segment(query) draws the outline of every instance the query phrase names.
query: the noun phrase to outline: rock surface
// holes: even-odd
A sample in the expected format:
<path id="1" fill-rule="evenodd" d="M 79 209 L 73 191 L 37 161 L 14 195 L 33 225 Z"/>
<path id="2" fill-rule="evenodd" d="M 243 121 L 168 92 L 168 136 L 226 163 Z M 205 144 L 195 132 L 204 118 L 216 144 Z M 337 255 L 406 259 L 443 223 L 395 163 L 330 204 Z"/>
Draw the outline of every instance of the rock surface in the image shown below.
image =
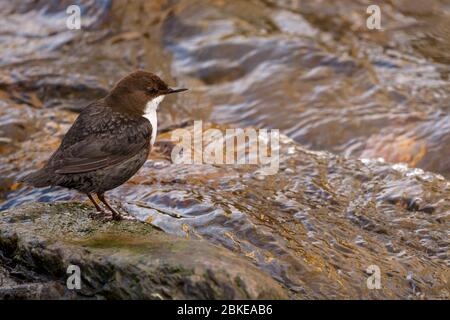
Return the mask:
<path id="1" fill-rule="evenodd" d="M 112 222 L 99 217 L 89 217 L 93 213 L 91 207 L 76 203 L 57 203 L 55 204 L 32 204 L 0 213 L 0 258 L 3 266 L 0 270 L 0 299 L 16 298 L 35 299 L 41 298 L 90 299 L 271 299 L 288 298 L 287 294 L 276 281 L 243 259 L 222 248 L 217 247 L 200 240 L 190 240 L 166 234 L 147 224 L 136 221 Z M 81 271 L 81 289 L 75 291 L 67 289 L 66 284 L 68 276 L 67 271 L 68 265 L 78 265 Z"/>

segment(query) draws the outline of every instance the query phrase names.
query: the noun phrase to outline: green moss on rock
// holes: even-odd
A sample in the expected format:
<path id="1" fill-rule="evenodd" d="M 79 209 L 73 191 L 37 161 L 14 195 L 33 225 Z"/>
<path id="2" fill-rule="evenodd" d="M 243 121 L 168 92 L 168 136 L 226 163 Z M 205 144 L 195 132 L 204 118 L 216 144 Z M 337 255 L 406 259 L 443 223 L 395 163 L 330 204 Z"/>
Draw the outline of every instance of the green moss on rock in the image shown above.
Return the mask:
<path id="1" fill-rule="evenodd" d="M 217 247 L 200 240 L 190 240 L 166 234 L 147 224 L 137 221 L 126 221 L 116 222 L 91 217 L 92 209 L 88 206 L 74 202 L 49 204 L 31 204 L 0 213 L 0 249 L 8 264 L 21 267 L 29 282 L 42 281 L 59 285 L 57 290 L 51 290 L 54 294 L 53 298 L 80 298 L 137 299 L 271 299 L 288 297 L 284 289 L 273 279 L 247 261 L 222 248 Z M 72 264 L 78 265 L 81 269 L 82 287 L 80 291 L 71 291 L 66 288 L 67 267 Z M 40 286 L 29 286 L 31 291 Z M 28 297 L 38 297 L 29 292 Z"/>

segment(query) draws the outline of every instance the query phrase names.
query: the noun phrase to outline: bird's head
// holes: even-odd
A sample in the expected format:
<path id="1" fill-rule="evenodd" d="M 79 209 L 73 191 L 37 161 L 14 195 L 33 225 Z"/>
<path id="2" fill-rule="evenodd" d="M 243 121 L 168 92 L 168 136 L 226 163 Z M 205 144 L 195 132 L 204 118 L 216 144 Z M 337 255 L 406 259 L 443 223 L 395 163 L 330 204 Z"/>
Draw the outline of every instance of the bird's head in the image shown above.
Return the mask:
<path id="1" fill-rule="evenodd" d="M 138 70 L 121 79 L 114 87 L 106 98 L 106 103 L 116 111 L 120 112 L 129 113 L 141 116 L 148 112 L 153 108 L 156 109 L 166 95 L 181 92 L 188 90 L 184 88 L 176 89 L 170 87 L 161 79 L 156 75 L 142 70 Z"/>

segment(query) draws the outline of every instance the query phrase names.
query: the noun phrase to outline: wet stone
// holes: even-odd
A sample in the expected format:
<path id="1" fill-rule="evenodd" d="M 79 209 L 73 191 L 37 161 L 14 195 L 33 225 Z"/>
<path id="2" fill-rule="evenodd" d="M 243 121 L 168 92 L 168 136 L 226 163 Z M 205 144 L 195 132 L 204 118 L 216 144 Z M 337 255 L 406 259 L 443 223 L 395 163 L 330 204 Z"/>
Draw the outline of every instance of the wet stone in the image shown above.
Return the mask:
<path id="1" fill-rule="evenodd" d="M 246 261 L 225 249 L 219 248 L 200 240 L 189 240 L 168 235 L 151 226 L 138 221 L 123 221 L 119 223 L 91 218 L 92 208 L 76 203 L 58 203 L 54 204 L 36 204 L 26 205 L 0 214 L 0 260 L 5 267 L 0 268 L 0 274 L 3 278 L 2 286 L 0 282 L 0 298 L 9 299 L 38 299 L 45 298 L 86 299 L 231 299 L 273 299 L 288 298 L 287 293 L 275 280 Z M 71 264 L 80 267 L 81 289 L 77 291 L 71 291 L 66 287 L 67 269 Z M 12 269 L 20 271 L 20 280 L 11 275 Z"/>

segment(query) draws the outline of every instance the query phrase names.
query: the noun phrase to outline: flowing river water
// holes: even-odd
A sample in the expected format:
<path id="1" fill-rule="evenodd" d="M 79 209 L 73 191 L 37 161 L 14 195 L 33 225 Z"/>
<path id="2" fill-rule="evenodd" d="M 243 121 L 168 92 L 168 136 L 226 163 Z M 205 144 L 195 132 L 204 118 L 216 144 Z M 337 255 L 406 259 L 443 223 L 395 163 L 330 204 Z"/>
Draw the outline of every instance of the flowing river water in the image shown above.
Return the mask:
<path id="1" fill-rule="evenodd" d="M 66 9 L 73 1 L 22 1 L 0 3 L 0 211 L 31 201 L 85 200 L 84 195 L 58 188 L 33 189 L 16 182 L 17 178 L 43 165 L 82 108 L 92 100 L 102 97 L 120 77 L 138 68 L 154 71 L 171 84 L 190 88 L 189 93 L 166 99 L 160 108 L 159 121 L 162 128 L 191 120 L 204 120 L 205 126 L 279 129 L 281 133 L 279 173 L 262 177 L 258 170 L 250 166 L 173 165 L 161 149 L 154 151 L 143 169 L 129 182 L 109 193 L 127 212 L 170 233 L 186 237 L 202 238 L 243 255 L 280 282 L 296 298 L 449 298 L 450 130 L 450 3 L 446 1 L 417 1 L 395 0 L 380 2 L 382 30 L 369 30 L 366 26 L 368 1 L 197 0 L 106 1 L 82 1 L 82 30 L 69 30 L 66 26 Z M 382 274 L 382 289 L 373 291 L 366 286 L 369 265 L 378 265 Z M 157 138 L 160 146 L 169 138 L 166 133 Z"/>

